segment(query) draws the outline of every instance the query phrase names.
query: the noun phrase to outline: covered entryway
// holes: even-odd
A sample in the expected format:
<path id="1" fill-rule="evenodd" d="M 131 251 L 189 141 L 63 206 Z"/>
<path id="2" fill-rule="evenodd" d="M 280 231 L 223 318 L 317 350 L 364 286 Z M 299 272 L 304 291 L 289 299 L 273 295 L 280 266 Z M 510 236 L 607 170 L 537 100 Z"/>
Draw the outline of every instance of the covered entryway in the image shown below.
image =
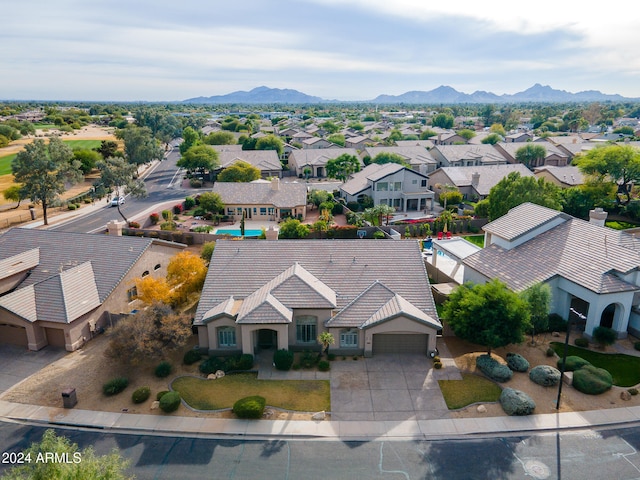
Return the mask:
<path id="1" fill-rule="evenodd" d="M 373 344 L 372 351 L 373 355 L 387 353 L 402 353 L 427 355 L 428 351 L 429 335 L 417 333 L 407 334 L 381 334 L 373 334 Z"/>
<path id="2" fill-rule="evenodd" d="M 27 335 L 26 328 L 14 325 L 8 324 L 0 324 L 0 343 L 14 345 L 27 348 L 28 346 L 28 339 Z"/>
<path id="3" fill-rule="evenodd" d="M 267 329 L 261 329 L 257 331 L 257 347 L 261 349 L 271 349 L 277 347 L 277 333 L 275 330 Z"/>
<path id="4" fill-rule="evenodd" d="M 60 329 L 50 328 L 44 328 L 46 335 L 48 344 L 52 346 L 58 347 L 65 348 L 65 335 L 64 330 Z"/>

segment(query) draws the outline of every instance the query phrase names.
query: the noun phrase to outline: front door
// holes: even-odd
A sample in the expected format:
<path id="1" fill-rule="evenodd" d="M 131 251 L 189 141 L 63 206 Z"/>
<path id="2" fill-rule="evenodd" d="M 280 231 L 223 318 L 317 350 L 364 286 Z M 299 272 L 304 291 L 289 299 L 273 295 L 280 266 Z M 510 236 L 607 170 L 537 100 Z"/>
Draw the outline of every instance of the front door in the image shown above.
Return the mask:
<path id="1" fill-rule="evenodd" d="M 264 349 L 270 349 L 274 348 L 277 344 L 277 332 L 273 330 L 265 329 L 259 329 L 258 332 L 257 344 L 259 348 Z"/>

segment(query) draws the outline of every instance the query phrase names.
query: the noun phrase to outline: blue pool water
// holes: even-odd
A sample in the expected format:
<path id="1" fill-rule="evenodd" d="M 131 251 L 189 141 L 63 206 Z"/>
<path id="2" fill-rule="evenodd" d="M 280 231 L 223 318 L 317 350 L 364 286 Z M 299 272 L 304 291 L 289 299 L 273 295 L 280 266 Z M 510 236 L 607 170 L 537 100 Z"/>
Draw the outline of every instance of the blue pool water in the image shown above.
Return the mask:
<path id="1" fill-rule="evenodd" d="M 225 234 L 239 237 L 241 234 L 240 229 L 230 229 L 217 229 L 214 234 L 221 234 L 219 235 Z M 245 237 L 257 237 L 262 234 L 262 230 L 252 229 L 245 229 Z"/>

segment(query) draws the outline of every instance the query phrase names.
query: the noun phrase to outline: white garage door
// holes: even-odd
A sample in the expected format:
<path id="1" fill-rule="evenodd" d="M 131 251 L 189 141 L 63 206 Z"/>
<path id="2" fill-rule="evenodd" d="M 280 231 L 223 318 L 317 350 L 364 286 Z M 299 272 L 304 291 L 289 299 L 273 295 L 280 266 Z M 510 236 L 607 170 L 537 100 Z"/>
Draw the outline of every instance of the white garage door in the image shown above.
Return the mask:
<path id="1" fill-rule="evenodd" d="M 9 344 L 26 347 L 28 346 L 28 340 L 26 330 L 24 327 L 20 327 L 12 325 L 4 324 L 0 324 L 0 342 L 7 344 Z"/>
<path id="2" fill-rule="evenodd" d="M 428 346 L 428 334 L 373 334 L 373 354 L 388 353 L 402 353 L 421 354 L 426 355 Z"/>

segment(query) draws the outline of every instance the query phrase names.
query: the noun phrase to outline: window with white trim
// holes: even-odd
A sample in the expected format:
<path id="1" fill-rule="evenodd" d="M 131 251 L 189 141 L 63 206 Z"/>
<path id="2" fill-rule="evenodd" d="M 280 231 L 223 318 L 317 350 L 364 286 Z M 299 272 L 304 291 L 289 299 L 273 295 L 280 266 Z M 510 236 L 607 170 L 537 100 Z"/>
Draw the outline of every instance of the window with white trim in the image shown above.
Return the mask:
<path id="1" fill-rule="evenodd" d="M 348 329 L 350 330 L 345 330 L 340 333 L 340 347 L 347 348 L 353 348 L 358 346 L 358 333 L 356 329 Z"/>
<path id="2" fill-rule="evenodd" d="M 235 327 L 228 326 L 226 327 L 222 327 L 218 328 L 218 343 L 220 348 L 227 347 L 236 347 L 236 331 Z"/>
<path id="3" fill-rule="evenodd" d="M 296 343 L 316 343 L 317 331 L 317 316 L 301 316 L 296 318 Z"/>
<path id="4" fill-rule="evenodd" d="M 389 185 L 388 182 L 378 182 L 376 186 L 376 190 L 379 191 L 388 191 L 389 187 L 388 189 Z"/>
<path id="5" fill-rule="evenodd" d="M 136 300 L 138 294 L 136 285 L 127 290 L 127 300 L 129 303 L 134 301 L 135 300 Z"/>

